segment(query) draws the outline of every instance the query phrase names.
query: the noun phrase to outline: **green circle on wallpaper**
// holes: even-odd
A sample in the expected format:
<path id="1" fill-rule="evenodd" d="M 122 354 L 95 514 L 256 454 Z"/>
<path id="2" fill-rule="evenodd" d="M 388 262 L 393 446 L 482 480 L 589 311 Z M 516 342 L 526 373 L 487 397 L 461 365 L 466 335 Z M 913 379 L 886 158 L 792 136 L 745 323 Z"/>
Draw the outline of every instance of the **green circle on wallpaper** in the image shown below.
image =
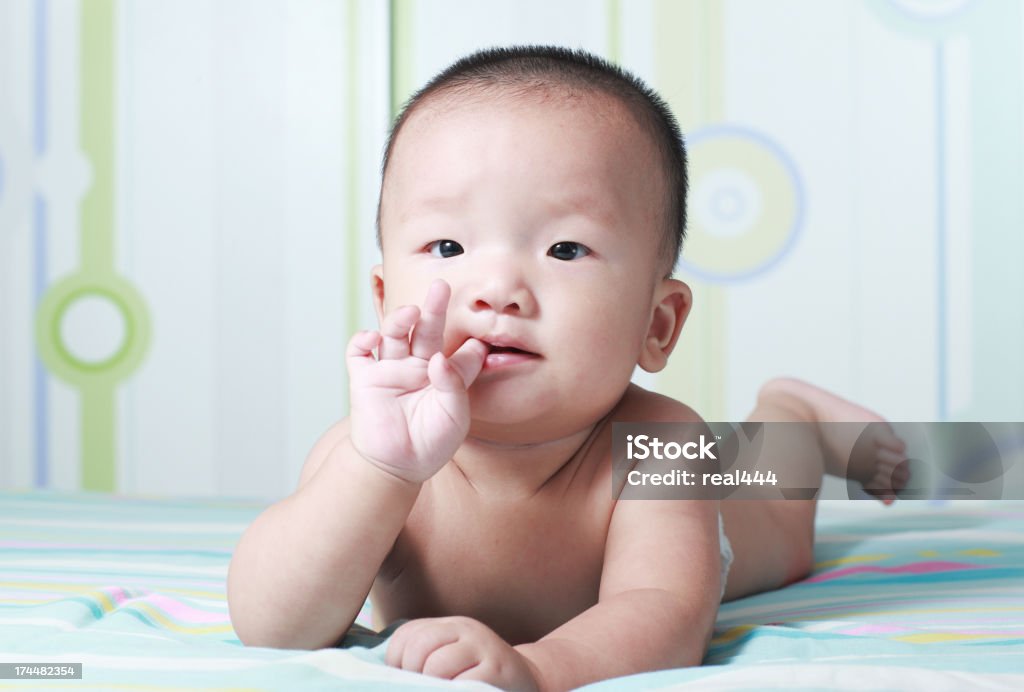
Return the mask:
<path id="1" fill-rule="evenodd" d="M 51 372 L 70 383 L 78 385 L 97 380 L 117 381 L 125 378 L 133 372 L 141 362 L 148 347 L 150 332 L 148 313 L 144 302 L 135 289 L 125 281 L 113 276 L 96 277 L 85 274 L 74 274 L 55 284 L 43 298 L 36 317 L 36 336 L 40 356 Z M 121 333 L 115 336 L 114 347 L 100 348 L 100 358 L 90 358 L 84 355 L 88 351 L 97 352 L 96 347 L 86 348 L 81 344 L 70 344 L 65 341 L 74 332 L 67 329 L 68 319 L 76 311 L 102 315 L 106 312 L 105 326 Z M 120 319 L 120 331 L 110 319 L 110 315 Z"/>

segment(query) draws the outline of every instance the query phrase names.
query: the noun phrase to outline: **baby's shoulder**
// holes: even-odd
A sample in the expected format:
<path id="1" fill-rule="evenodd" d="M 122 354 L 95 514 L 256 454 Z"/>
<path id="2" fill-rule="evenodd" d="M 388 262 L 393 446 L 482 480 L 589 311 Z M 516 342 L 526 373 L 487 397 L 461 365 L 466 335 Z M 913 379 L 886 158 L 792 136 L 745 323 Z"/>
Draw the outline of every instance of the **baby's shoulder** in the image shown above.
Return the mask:
<path id="1" fill-rule="evenodd" d="M 702 418 L 689 406 L 671 397 L 647 390 L 635 384 L 631 384 L 616 407 L 609 419 L 616 422 L 703 422 Z"/>

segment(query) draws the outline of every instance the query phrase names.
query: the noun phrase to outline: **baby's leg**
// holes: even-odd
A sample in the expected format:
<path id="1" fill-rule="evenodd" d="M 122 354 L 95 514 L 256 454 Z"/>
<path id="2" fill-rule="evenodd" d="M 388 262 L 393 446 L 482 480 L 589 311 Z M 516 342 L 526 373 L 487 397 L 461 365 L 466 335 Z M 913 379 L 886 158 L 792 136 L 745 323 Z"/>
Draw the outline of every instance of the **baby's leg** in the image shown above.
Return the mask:
<path id="1" fill-rule="evenodd" d="M 766 383 L 759 394 L 758 406 L 770 410 L 780 408 L 789 410 L 798 416 L 790 420 L 818 423 L 821 455 L 805 461 L 817 469 L 823 465 L 824 473 L 844 479 L 851 479 L 860 483 L 866 492 L 877 497 L 885 504 L 891 504 L 896 498 L 896 492 L 905 486 L 909 476 L 905 459 L 906 446 L 882 417 L 867 409 L 805 382 L 789 378 L 779 378 Z M 869 425 L 847 425 L 851 423 L 865 423 Z M 759 411 L 755 409 L 751 416 L 757 415 Z"/>
<path id="2" fill-rule="evenodd" d="M 896 466 L 902 459 L 903 444 L 878 415 L 799 380 L 779 379 L 765 384 L 759 395 L 757 405 L 747 420 L 763 422 L 879 422 L 874 454 L 846 463 L 856 439 L 848 439 L 850 427 L 804 426 L 786 438 L 787 449 L 779 452 L 807 464 L 810 477 L 819 485 L 823 474 L 849 475 L 870 487 L 875 484 L 886 489 L 884 496 L 890 503 L 893 484 L 900 488 L 905 481 L 905 469 Z M 735 555 L 723 600 L 730 600 L 779 587 L 805 577 L 812 568 L 816 499 L 804 500 L 724 500 L 721 505 L 724 527 Z"/>

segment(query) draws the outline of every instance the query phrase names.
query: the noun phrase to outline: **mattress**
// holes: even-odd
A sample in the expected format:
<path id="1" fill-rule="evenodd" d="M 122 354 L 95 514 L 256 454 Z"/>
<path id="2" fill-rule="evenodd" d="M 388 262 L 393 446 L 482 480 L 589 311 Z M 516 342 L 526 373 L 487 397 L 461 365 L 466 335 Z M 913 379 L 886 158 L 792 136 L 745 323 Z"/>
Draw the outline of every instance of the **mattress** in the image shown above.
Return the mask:
<path id="1" fill-rule="evenodd" d="M 798 584 L 722 605 L 709 651 L 702 667 L 648 673 L 598 683 L 586 689 L 629 690 L 682 686 L 700 689 L 832 688 L 1024 689 L 1024 501 L 946 503 L 902 502 L 888 509 L 872 502 L 820 503 L 814 574 Z M 374 649 L 300 651 L 243 647 L 231 628 L 225 596 L 226 567 L 239 536 L 264 506 L 257 502 L 192 499 L 173 500 L 96 494 L 16 493 L 0 493 L 0 662 L 82 663 L 82 679 L 62 682 L 67 688 L 224 689 L 289 690 L 338 686 L 356 690 L 486 686 L 433 679 L 383 666 L 383 645 Z M 25 688 L 23 680 L 0 680 L 0 688 Z M 369 624 L 368 606 L 358 621 Z"/>

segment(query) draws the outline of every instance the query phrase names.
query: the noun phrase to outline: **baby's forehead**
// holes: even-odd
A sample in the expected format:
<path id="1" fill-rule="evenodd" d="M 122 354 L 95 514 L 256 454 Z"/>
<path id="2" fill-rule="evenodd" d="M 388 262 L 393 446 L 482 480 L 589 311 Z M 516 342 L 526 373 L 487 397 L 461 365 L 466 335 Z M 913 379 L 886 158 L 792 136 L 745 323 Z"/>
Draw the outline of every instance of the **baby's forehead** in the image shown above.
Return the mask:
<path id="1" fill-rule="evenodd" d="M 476 87 L 453 89 L 431 95 L 417 103 L 414 110 L 406 116 L 394 141 L 385 173 L 384 188 L 394 168 L 406 168 L 411 164 L 421 173 L 429 170 L 439 151 L 461 150 L 470 128 L 477 134 L 483 132 L 484 147 L 466 153 L 473 157 L 487 149 L 487 143 L 511 137 L 520 142 L 534 142 L 540 139 L 549 143 L 544 155 L 549 163 L 581 160 L 580 142 L 616 153 L 621 158 L 628 150 L 631 161 L 639 158 L 642 167 L 651 170 L 659 168 L 658 155 L 654 141 L 628 107 L 619 99 L 601 92 L 556 85 L 543 85 L 526 89 Z M 422 178 L 414 176 L 405 183 L 422 183 Z M 563 132 L 564 136 L 551 137 L 551 132 Z"/>
<path id="2" fill-rule="evenodd" d="M 526 128 L 548 114 L 563 114 L 567 112 L 580 112 L 594 117 L 572 120 L 575 128 L 601 128 L 614 123 L 622 136 L 636 135 L 645 128 L 625 100 L 613 94 L 592 88 L 573 87 L 568 84 L 543 84 L 512 86 L 474 85 L 447 89 L 428 96 L 416 104 L 413 111 L 402 125 L 402 132 L 425 128 L 464 127 L 463 117 L 467 111 L 472 111 L 482 118 L 488 112 L 500 114 L 503 119 L 521 122 L 521 127 Z"/>

